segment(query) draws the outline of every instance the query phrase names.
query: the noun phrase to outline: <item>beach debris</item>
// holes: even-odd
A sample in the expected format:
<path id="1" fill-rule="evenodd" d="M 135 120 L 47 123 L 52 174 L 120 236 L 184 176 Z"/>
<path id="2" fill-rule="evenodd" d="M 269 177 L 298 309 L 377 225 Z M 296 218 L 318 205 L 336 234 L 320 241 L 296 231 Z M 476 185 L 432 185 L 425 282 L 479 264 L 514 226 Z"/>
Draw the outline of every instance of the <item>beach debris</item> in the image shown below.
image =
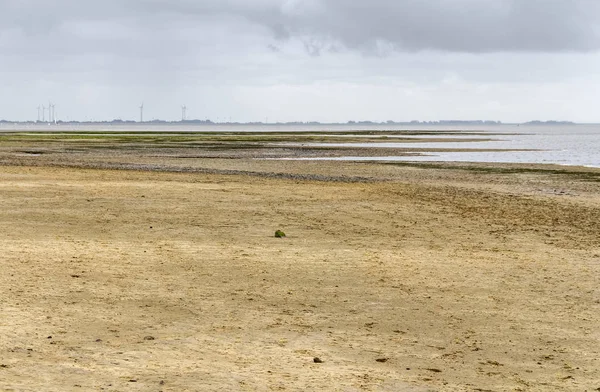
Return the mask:
<path id="1" fill-rule="evenodd" d="M 286 235 L 283 231 L 279 230 L 278 229 L 275 233 L 275 237 L 278 238 L 282 238 L 286 237 Z"/>
<path id="2" fill-rule="evenodd" d="M 155 340 L 155 337 L 151 336 L 146 336 L 145 335 L 144 340 L 148 341 L 152 341 Z"/>
<path id="3" fill-rule="evenodd" d="M 388 361 L 390 359 L 388 358 L 379 358 L 375 360 L 378 362 L 383 363 L 384 363 Z"/>
<path id="4" fill-rule="evenodd" d="M 314 363 L 323 363 L 324 361 L 318 357 L 314 357 L 313 360 Z"/>

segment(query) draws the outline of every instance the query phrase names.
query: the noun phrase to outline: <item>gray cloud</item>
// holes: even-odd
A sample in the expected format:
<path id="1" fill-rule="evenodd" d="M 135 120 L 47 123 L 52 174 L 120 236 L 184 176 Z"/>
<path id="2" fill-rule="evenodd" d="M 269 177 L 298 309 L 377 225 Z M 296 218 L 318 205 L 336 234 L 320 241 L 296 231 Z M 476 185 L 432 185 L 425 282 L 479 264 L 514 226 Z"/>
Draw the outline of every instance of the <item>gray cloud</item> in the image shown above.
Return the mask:
<path id="1" fill-rule="evenodd" d="M 349 48 L 376 51 L 382 47 L 402 51 L 435 50 L 453 52 L 530 52 L 590 51 L 600 49 L 599 21 L 600 3 L 594 0 L 412 0 L 398 1 L 380 0 L 360 1 L 328 0 L 305 2 L 299 1 L 288 3 L 294 5 L 283 8 L 277 26 L 285 25 L 288 35 L 315 37 L 340 43 Z"/>

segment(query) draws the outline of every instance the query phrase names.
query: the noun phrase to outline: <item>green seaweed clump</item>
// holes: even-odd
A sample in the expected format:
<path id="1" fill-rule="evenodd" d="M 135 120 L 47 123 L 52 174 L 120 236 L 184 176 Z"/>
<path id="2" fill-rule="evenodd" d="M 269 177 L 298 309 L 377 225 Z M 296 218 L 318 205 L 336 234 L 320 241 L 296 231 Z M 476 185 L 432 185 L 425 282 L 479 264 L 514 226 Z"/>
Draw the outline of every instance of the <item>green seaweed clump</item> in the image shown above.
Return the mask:
<path id="1" fill-rule="evenodd" d="M 283 231 L 279 230 L 278 229 L 275 233 L 275 237 L 278 238 L 282 238 L 286 237 L 285 233 Z"/>

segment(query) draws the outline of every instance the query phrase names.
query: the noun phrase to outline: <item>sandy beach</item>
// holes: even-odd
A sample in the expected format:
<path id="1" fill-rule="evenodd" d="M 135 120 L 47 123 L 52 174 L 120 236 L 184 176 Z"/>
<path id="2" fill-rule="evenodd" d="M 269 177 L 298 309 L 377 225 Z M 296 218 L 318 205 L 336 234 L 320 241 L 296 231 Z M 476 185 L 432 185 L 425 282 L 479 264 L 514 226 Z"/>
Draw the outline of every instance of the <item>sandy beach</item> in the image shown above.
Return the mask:
<path id="1" fill-rule="evenodd" d="M 81 146 L 12 143 L 0 145 L 0 262 L 0 390 L 33 391 L 591 391 L 600 390 L 600 172 L 593 169 L 498 165 L 394 165 L 342 162 L 272 161 L 209 151 L 216 156 L 183 155 L 175 150 L 88 149 Z M 284 230 L 287 238 L 274 238 L 275 230 Z"/>

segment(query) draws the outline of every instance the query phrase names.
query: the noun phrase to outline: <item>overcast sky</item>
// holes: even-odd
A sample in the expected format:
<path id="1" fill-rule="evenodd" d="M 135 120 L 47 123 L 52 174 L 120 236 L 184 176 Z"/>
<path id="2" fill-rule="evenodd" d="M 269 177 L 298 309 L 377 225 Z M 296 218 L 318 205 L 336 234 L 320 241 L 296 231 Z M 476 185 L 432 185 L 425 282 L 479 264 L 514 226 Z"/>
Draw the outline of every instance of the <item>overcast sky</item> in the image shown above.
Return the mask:
<path id="1" fill-rule="evenodd" d="M 350 120 L 396 121 L 458 119 L 488 119 L 514 123 L 538 118 L 600 123 L 600 0 L 53 0 L 0 0 L 0 119 L 36 120 L 38 106 L 54 102 L 58 119 L 94 120 L 139 119 L 138 105 L 145 103 L 145 119 L 180 120 L 182 104 L 188 106 L 188 118 L 242 121 L 303 121 L 344 122 Z"/>

